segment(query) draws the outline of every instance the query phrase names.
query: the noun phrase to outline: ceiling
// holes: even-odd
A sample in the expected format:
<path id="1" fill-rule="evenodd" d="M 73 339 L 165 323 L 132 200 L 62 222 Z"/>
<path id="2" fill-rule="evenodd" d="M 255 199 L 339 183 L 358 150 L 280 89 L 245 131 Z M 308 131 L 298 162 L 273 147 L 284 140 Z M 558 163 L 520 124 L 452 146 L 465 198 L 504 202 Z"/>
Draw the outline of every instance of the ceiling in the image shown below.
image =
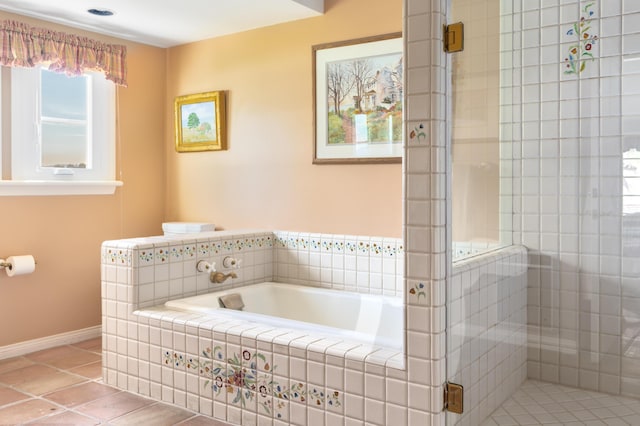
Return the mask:
<path id="1" fill-rule="evenodd" d="M 0 0 L 0 10 L 6 11 L 150 45 L 161 47 L 169 47 L 196 41 L 296 20 L 319 16 L 324 12 L 324 0 L 128 0 Z M 114 11 L 112 16 L 99 17 L 90 14 L 86 11 L 93 8 Z"/>

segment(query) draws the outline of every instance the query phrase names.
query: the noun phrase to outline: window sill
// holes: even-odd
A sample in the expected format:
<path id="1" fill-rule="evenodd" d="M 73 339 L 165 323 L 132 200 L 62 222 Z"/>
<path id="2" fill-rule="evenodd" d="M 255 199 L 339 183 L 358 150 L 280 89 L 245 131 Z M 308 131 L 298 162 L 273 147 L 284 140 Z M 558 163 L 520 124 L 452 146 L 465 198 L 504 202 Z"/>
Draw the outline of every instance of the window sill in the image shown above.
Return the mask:
<path id="1" fill-rule="evenodd" d="M 53 181 L 31 180 L 22 181 L 0 180 L 0 196 L 53 196 L 76 195 L 107 195 L 114 194 L 116 187 L 122 186 L 124 182 L 118 181 Z"/>

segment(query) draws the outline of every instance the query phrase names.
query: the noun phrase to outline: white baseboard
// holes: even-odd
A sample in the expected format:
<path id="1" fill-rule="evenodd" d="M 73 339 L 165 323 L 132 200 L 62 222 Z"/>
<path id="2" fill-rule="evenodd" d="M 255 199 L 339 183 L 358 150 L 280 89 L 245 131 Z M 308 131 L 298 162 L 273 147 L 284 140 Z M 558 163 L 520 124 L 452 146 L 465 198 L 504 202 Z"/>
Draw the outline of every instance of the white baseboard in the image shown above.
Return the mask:
<path id="1" fill-rule="evenodd" d="M 87 328 L 45 337 L 0 347 L 0 360 L 15 357 L 42 350 L 52 348 L 58 346 L 76 343 L 101 336 L 102 330 L 101 325 Z"/>

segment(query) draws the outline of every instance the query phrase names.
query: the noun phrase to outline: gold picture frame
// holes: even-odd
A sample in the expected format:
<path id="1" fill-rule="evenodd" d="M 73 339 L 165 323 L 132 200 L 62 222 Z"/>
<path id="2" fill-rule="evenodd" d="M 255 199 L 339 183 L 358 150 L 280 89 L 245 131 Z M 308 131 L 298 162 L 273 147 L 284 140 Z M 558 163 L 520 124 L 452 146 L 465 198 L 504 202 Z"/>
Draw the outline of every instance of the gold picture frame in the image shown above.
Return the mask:
<path id="1" fill-rule="evenodd" d="M 203 93 L 180 96 L 175 98 L 175 115 L 176 151 L 181 152 L 216 151 L 226 149 L 226 97 L 224 91 L 213 91 Z"/>

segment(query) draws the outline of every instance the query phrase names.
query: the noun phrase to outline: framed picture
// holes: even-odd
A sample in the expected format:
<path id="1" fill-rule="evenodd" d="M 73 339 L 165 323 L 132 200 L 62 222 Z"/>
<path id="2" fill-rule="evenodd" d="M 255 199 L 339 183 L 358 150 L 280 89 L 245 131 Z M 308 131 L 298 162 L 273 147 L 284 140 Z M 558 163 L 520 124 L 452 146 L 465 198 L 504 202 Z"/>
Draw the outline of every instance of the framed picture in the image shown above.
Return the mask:
<path id="1" fill-rule="evenodd" d="M 209 151 L 222 150 L 226 149 L 225 93 L 221 91 L 210 92 L 180 96 L 175 99 L 175 116 L 176 150 L 180 152 Z"/>
<path id="2" fill-rule="evenodd" d="M 314 147 L 313 164 L 341 163 L 345 164 L 360 163 L 397 163 L 402 161 L 403 123 L 403 45 L 401 32 L 379 36 L 313 46 Z"/>

